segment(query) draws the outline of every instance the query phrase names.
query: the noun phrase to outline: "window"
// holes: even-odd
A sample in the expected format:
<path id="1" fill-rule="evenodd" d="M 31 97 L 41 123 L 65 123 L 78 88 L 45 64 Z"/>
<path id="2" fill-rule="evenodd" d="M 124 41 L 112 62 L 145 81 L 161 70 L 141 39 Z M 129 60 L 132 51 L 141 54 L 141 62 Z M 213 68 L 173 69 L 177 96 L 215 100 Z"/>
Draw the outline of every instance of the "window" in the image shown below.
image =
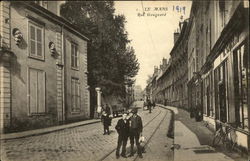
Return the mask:
<path id="1" fill-rule="evenodd" d="M 235 50 L 234 53 L 234 75 L 235 95 L 235 101 L 236 99 L 235 108 L 235 116 L 237 125 L 242 128 L 246 130 L 248 130 L 249 126 L 248 123 L 248 119 L 247 90 L 250 87 L 247 87 L 247 78 L 248 72 L 249 72 L 247 67 L 249 62 L 249 60 L 248 55 L 249 57 L 248 49 L 248 45 L 242 45 L 242 46 Z"/>
<path id="2" fill-rule="evenodd" d="M 228 87 L 227 68 L 227 60 L 223 61 L 220 66 L 215 69 L 214 74 L 214 79 L 215 97 L 215 118 L 223 122 L 227 122 L 228 118 L 228 102 L 227 97 L 228 93 Z"/>
<path id="3" fill-rule="evenodd" d="M 71 81 L 71 100 L 72 106 L 71 104 L 72 110 L 72 112 L 79 112 L 80 110 L 80 83 L 78 78 L 72 78 Z"/>
<path id="4" fill-rule="evenodd" d="M 44 59 L 44 29 L 43 27 L 39 25 L 35 25 L 35 24 L 30 22 L 29 25 L 29 56 L 36 58 L 43 59 Z"/>
<path id="5" fill-rule="evenodd" d="M 38 114 L 45 113 L 45 73 L 44 71 L 31 68 L 29 68 L 29 74 L 28 72 L 29 82 L 29 87 L 28 91 L 29 101 L 29 114 Z"/>
<path id="6" fill-rule="evenodd" d="M 79 58 L 78 53 L 78 49 L 76 44 L 75 43 L 71 43 L 71 64 L 72 68 L 77 69 L 79 68 L 79 59 L 78 56 Z"/>

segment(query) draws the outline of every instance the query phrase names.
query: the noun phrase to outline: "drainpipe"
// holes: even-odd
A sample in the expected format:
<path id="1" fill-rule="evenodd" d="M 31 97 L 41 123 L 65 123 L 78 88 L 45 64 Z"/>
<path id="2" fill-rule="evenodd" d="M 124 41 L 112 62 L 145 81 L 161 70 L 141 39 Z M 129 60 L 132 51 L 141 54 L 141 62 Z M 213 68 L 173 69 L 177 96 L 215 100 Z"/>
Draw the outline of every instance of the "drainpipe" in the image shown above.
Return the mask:
<path id="1" fill-rule="evenodd" d="M 64 49 L 65 51 L 64 44 L 64 31 L 63 33 L 64 26 L 62 26 L 61 29 L 61 39 L 62 47 L 61 45 L 62 51 L 61 49 L 62 63 L 63 64 L 62 71 L 62 87 L 63 85 L 62 90 L 63 90 L 62 93 L 63 98 L 62 99 L 62 122 L 65 123 L 65 117 L 66 119 L 65 114 L 65 92 L 66 90 L 65 87 L 66 89 L 65 84 L 65 77 L 66 79 L 65 74 L 66 74 L 65 71 L 65 53 Z"/>

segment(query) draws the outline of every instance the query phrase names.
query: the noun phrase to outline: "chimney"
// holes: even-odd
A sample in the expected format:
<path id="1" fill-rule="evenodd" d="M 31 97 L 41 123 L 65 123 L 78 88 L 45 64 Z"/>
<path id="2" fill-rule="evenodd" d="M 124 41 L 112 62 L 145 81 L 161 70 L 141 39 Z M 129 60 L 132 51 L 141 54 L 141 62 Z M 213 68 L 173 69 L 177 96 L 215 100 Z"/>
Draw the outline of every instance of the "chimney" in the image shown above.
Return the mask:
<path id="1" fill-rule="evenodd" d="M 175 44 L 179 37 L 180 33 L 177 31 L 175 31 L 174 36 L 174 44 Z"/>

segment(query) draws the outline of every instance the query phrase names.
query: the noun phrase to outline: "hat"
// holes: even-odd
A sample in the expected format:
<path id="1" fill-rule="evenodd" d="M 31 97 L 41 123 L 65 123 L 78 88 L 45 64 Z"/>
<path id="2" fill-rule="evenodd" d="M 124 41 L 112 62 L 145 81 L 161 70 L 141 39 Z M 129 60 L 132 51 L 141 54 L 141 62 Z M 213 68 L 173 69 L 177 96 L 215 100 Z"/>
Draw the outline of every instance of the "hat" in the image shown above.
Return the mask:
<path id="1" fill-rule="evenodd" d="M 137 108 L 133 108 L 131 112 L 134 114 L 138 112 Z"/>

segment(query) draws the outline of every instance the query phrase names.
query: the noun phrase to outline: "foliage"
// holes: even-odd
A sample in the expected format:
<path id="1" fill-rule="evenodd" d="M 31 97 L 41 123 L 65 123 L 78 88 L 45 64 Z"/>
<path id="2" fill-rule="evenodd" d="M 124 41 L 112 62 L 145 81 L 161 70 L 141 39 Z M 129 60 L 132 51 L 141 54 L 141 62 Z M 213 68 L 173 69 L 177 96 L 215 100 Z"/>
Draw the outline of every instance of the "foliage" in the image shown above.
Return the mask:
<path id="1" fill-rule="evenodd" d="M 124 95 L 125 91 L 125 85 L 129 82 L 133 81 L 132 78 L 135 77 L 139 69 L 139 64 L 137 58 L 136 58 L 134 49 L 128 45 L 130 41 L 127 36 L 127 32 L 125 30 L 125 19 L 124 15 L 114 15 L 114 1 L 68 1 L 61 7 L 61 15 L 68 20 L 73 24 L 78 27 L 78 30 L 86 35 L 86 36 L 92 40 L 88 44 L 88 57 L 89 85 L 93 88 L 97 86 L 101 87 L 104 95 L 114 94 Z"/>

